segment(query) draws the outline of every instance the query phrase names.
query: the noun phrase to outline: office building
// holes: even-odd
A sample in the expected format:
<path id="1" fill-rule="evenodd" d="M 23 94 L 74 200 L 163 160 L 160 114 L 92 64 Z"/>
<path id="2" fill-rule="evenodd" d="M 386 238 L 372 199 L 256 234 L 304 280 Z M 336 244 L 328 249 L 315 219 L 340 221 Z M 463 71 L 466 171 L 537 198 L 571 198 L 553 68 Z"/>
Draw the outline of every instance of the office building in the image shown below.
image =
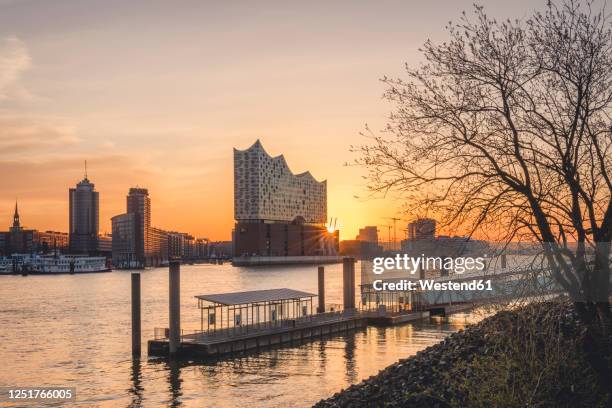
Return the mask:
<path id="1" fill-rule="evenodd" d="M 108 258 L 112 258 L 112 234 L 104 234 L 98 236 L 97 255 L 104 256 Z"/>
<path id="2" fill-rule="evenodd" d="M 69 244 L 70 252 L 76 254 L 93 254 L 97 253 L 98 247 L 99 221 L 99 193 L 95 191 L 95 185 L 89 181 L 86 173 L 84 179 L 78 183 L 75 188 L 69 188 Z"/>
<path id="3" fill-rule="evenodd" d="M 137 268 L 160 265 L 168 260 L 168 236 L 166 231 L 151 226 L 151 201 L 146 188 L 130 188 L 126 201 L 126 213 L 112 217 L 112 253 L 113 263 L 116 267 Z"/>
<path id="4" fill-rule="evenodd" d="M 207 243 L 207 252 L 209 257 L 214 258 L 231 258 L 234 253 L 234 241 L 211 241 Z"/>
<path id="5" fill-rule="evenodd" d="M 436 229 L 436 220 L 427 218 L 420 218 L 414 221 L 413 221 L 408 224 L 408 240 L 419 241 L 431 240 L 435 239 Z"/>
<path id="6" fill-rule="evenodd" d="M 471 237 L 461 236 L 436 235 L 436 219 L 420 218 L 408 224 L 408 239 L 401 241 L 401 252 L 416 256 L 424 255 L 428 256 L 451 257 L 466 256 L 466 254 L 475 254 L 480 255 L 484 254 L 488 247 L 488 243 L 484 241 L 472 239 Z"/>
<path id="7" fill-rule="evenodd" d="M 112 228 L 112 261 L 114 266 L 120 268 L 130 268 L 143 267 L 142 260 L 137 258 L 136 245 L 136 225 L 134 213 L 126 213 L 115 216 L 111 218 Z"/>
<path id="8" fill-rule="evenodd" d="M 208 246 L 209 242 L 207 238 L 196 238 L 190 234 L 172 231 L 167 232 L 168 240 L 168 254 L 170 259 L 196 260 L 209 258 Z"/>
<path id="9" fill-rule="evenodd" d="M 152 266 L 158 266 L 168 261 L 168 235 L 166 231 L 160 228 L 150 227 L 148 234 L 149 238 L 147 243 L 145 257 L 147 265 Z"/>
<path id="10" fill-rule="evenodd" d="M 152 253 L 152 245 L 150 233 L 151 223 L 151 201 L 146 188 L 137 188 L 130 188 L 128 196 L 126 198 L 126 206 L 128 214 L 134 214 L 134 224 L 135 230 L 134 234 L 136 258 L 146 265 L 146 257 Z"/>
<path id="11" fill-rule="evenodd" d="M 357 241 L 373 243 L 378 244 L 378 230 L 376 226 L 367 226 L 359 229 L 359 233 L 356 237 Z"/>
<path id="12" fill-rule="evenodd" d="M 378 243 L 378 230 L 376 226 L 367 226 L 363 228 L 360 228 L 358 234 L 354 240 L 345 240 L 341 241 L 339 246 L 340 254 L 344 256 L 352 256 L 361 259 L 369 259 L 381 255 L 384 249 Z"/>
<path id="13" fill-rule="evenodd" d="M 34 230 L 33 240 L 36 248 L 38 252 L 46 253 L 56 251 L 62 252 L 63 253 L 68 252 L 69 246 L 69 234 L 64 232 L 50 231 L 40 231 Z"/>

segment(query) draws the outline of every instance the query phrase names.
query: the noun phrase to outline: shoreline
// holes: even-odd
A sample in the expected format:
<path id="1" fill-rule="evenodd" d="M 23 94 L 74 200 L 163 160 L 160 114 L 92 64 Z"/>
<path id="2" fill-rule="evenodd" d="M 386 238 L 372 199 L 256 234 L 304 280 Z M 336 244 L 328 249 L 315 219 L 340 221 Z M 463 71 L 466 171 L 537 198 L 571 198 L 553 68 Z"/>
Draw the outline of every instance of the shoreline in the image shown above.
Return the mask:
<path id="1" fill-rule="evenodd" d="M 439 343 L 384 368 L 377 374 L 316 403 L 316 408 L 347 407 L 403 407 L 407 406 L 441 408 L 446 407 L 497 406 L 496 402 L 505 406 L 558 406 L 585 407 L 606 406 L 610 401 L 608 392 L 598 387 L 595 375 L 580 351 L 583 340 L 584 327 L 578 322 L 570 302 L 554 300 L 525 306 L 509 311 L 503 310 L 447 337 Z"/>

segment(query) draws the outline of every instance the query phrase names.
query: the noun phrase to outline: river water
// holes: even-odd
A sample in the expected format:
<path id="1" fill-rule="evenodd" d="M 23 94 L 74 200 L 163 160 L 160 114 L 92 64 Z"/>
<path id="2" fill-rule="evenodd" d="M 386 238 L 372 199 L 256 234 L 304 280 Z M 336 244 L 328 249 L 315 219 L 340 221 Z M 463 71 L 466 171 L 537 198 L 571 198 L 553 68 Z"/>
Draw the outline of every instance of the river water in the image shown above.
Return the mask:
<path id="1" fill-rule="evenodd" d="M 434 320 L 387 328 L 372 327 L 344 335 L 244 356 L 196 364 L 188 362 L 177 364 L 146 357 L 146 341 L 153 337 L 154 327 L 168 327 L 168 272 L 166 267 L 141 271 L 143 359 L 133 362 L 131 357 L 130 271 L 116 271 L 101 274 L 44 276 L 0 276 L 0 387 L 76 386 L 76 401 L 65 405 L 85 407 L 145 407 L 170 406 L 193 407 L 293 407 L 308 406 L 374 374 L 401 358 L 411 356 L 478 318 L 472 315 L 456 315 L 444 320 Z M 181 297 L 182 329 L 199 329 L 199 313 L 194 296 L 200 294 L 287 287 L 317 293 L 317 267 L 236 268 L 228 265 L 183 265 L 181 271 Z M 342 296 L 341 265 L 327 265 L 326 270 L 326 295 L 328 303 L 339 304 Z M 62 406 L 58 402 L 47 406 Z M 39 402 L 30 406 L 42 406 Z"/>

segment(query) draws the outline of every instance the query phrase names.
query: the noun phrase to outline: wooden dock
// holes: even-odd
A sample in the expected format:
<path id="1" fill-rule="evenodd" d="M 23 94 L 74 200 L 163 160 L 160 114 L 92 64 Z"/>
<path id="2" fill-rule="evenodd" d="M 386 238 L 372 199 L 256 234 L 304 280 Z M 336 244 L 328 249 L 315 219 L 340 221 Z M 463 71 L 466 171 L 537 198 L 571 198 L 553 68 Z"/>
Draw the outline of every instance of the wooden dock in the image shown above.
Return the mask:
<path id="1" fill-rule="evenodd" d="M 399 298 L 393 308 L 388 309 L 384 302 L 375 309 L 360 309 L 355 308 L 354 258 L 343 258 L 343 311 L 325 312 L 324 307 L 324 267 L 318 267 L 319 307 L 314 311 L 313 298 L 316 294 L 284 288 L 200 295 L 196 296 L 200 313 L 200 330 L 188 334 L 180 329 L 180 263 L 176 261 L 170 262 L 169 285 L 169 301 L 170 307 L 169 328 L 156 330 L 156 337 L 148 342 L 148 352 L 149 356 L 195 358 L 207 358 L 252 351 L 299 342 L 311 341 L 317 338 L 362 329 L 370 325 L 397 325 L 429 318 L 434 315 L 448 315 L 473 309 L 472 302 L 454 304 L 450 302 L 418 303 L 416 309 L 407 310 L 400 306 Z M 133 333 L 134 339 L 139 338 L 139 330 Z M 133 316 L 133 322 L 139 320 L 139 316 Z M 136 356 L 140 350 L 134 350 Z M 138 329 L 139 325 L 132 325 Z"/>
<path id="2" fill-rule="evenodd" d="M 363 329 L 369 325 L 382 326 L 393 326 L 422 320 L 434 315 L 447 316 L 454 313 L 464 312 L 473 309 L 474 304 L 456 304 L 429 310 L 404 313 L 381 313 L 370 311 L 355 311 L 351 313 L 328 313 L 312 318 L 297 319 L 293 321 L 286 322 L 276 327 L 242 327 L 240 331 L 229 329 L 212 332 L 198 332 L 182 335 L 178 356 L 193 358 L 209 358 L 238 353 L 251 352 L 294 343 L 311 341 L 317 338 Z M 165 357 L 169 355 L 169 338 L 161 338 L 148 341 L 148 355 L 153 356 Z"/>
<path id="3" fill-rule="evenodd" d="M 418 311 L 410 313 L 379 313 L 373 312 L 367 313 L 367 318 L 368 324 L 380 326 L 388 326 L 397 325 L 410 322 L 417 321 L 428 318 L 430 315 L 429 311 Z"/>
<path id="4" fill-rule="evenodd" d="M 459 313 L 468 312 L 474 309 L 477 305 L 474 303 L 457 303 L 459 304 L 443 305 L 437 306 L 433 306 L 429 308 L 429 312 L 431 316 L 448 316 L 455 313 Z"/>
<path id="5" fill-rule="evenodd" d="M 290 343 L 307 341 L 324 336 L 365 328 L 368 323 L 368 317 L 359 313 L 343 314 L 339 313 L 336 318 L 312 319 L 297 320 L 294 324 L 258 329 L 254 326 L 251 330 L 238 333 L 231 330 L 214 333 L 195 333 L 182 336 L 178 356 L 201 358 L 214 357 L 229 354 L 259 350 Z M 169 356 L 169 343 L 168 338 L 151 340 L 148 343 L 148 354 L 152 356 Z"/>

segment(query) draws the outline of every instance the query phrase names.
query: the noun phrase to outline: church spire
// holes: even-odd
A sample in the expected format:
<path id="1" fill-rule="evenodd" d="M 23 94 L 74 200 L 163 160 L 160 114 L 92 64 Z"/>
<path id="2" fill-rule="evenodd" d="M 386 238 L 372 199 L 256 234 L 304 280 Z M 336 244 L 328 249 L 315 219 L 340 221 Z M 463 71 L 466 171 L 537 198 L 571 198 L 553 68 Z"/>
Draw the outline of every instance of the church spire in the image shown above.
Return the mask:
<path id="1" fill-rule="evenodd" d="M 16 199 L 15 205 L 14 218 L 13 223 L 13 227 L 18 228 L 20 227 L 20 223 L 18 209 L 18 204 Z"/>

